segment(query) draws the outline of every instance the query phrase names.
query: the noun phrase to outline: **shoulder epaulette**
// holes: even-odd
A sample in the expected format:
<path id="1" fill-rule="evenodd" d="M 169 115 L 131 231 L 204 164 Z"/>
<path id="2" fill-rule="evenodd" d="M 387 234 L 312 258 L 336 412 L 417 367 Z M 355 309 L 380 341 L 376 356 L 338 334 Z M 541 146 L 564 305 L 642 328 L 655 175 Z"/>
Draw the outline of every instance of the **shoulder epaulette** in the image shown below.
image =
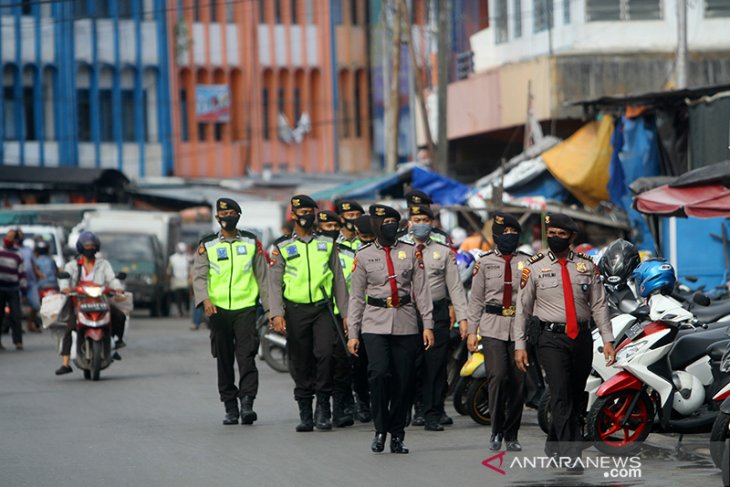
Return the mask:
<path id="1" fill-rule="evenodd" d="M 494 250 L 487 250 L 489 251 L 484 251 L 480 253 L 479 258 L 485 257 L 491 255 L 495 253 Z"/>
<path id="2" fill-rule="evenodd" d="M 202 245 L 218 237 L 218 233 L 214 232 L 203 236 L 199 241 L 199 245 Z"/>
<path id="3" fill-rule="evenodd" d="M 248 238 L 255 240 L 259 239 L 258 238 L 255 234 L 249 231 L 243 230 L 238 230 L 239 237 L 240 236 Z"/>
<path id="4" fill-rule="evenodd" d="M 276 239 L 273 243 L 273 244 L 278 246 L 279 244 L 293 240 L 293 237 L 284 235 L 282 235 L 282 236 Z"/>
<path id="5" fill-rule="evenodd" d="M 339 244 L 338 247 L 338 252 L 347 255 L 351 257 L 355 257 L 355 251 L 352 249 L 346 246 Z"/>
<path id="6" fill-rule="evenodd" d="M 528 262 L 531 264 L 537 262 L 545 257 L 545 255 L 541 253 L 539 253 L 529 258 Z"/>
<path id="7" fill-rule="evenodd" d="M 372 246 L 373 245 L 371 241 L 370 243 L 368 243 L 364 244 L 355 251 L 355 255 L 356 254 Z"/>
<path id="8" fill-rule="evenodd" d="M 401 239 L 397 241 L 399 242 L 408 245 L 414 246 L 416 244 L 412 241 L 404 240 L 405 239 Z"/>
<path id="9" fill-rule="evenodd" d="M 438 240 L 432 240 L 432 242 L 438 245 L 440 245 L 446 247 L 451 250 L 451 246 L 444 242 L 442 242 Z"/>
<path id="10" fill-rule="evenodd" d="M 521 250 L 517 250 L 517 254 L 525 255 L 526 256 L 531 257 L 534 255 L 529 253 L 528 253 Z"/>
<path id="11" fill-rule="evenodd" d="M 335 238 L 329 237 L 318 233 L 314 233 L 313 236 L 314 239 L 322 241 L 325 241 L 329 243 L 335 243 Z"/>
<path id="12" fill-rule="evenodd" d="M 592 258 L 583 253 L 579 252 L 576 252 L 575 255 L 582 258 L 586 260 L 593 261 Z"/>

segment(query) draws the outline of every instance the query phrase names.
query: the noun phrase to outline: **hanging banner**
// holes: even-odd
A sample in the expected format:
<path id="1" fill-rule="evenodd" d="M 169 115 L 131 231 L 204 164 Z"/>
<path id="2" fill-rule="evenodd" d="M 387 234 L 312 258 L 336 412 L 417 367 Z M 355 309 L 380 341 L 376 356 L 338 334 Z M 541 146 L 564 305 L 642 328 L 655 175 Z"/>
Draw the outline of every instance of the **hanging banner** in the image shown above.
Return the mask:
<path id="1" fill-rule="evenodd" d="M 225 123 L 230 121 L 230 110 L 231 102 L 229 89 L 228 85 L 196 85 L 196 118 L 198 122 L 204 122 Z"/>

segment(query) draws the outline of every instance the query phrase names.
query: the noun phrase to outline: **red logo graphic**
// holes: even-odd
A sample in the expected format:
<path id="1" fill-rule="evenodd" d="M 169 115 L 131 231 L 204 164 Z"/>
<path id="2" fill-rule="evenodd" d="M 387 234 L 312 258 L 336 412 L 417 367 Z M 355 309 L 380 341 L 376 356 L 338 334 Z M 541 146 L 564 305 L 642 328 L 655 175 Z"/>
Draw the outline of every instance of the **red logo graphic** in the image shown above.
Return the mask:
<path id="1" fill-rule="evenodd" d="M 501 468 L 503 464 L 504 457 L 507 452 L 503 451 L 483 461 L 482 465 L 489 468 L 502 475 L 506 475 L 506 471 L 502 470 Z M 491 464 L 495 459 L 499 459 L 499 465 L 498 467 Z"/>

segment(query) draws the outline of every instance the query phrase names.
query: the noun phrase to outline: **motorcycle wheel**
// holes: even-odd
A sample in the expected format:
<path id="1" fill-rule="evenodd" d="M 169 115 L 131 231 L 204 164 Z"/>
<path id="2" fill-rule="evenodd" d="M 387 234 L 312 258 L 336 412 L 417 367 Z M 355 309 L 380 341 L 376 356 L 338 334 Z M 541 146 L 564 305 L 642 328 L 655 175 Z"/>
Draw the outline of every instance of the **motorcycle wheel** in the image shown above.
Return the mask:
<path id="1" fill-rule="evenodd" d="M 466 391 L 469 384 L 472 380 L 470 377 L 459 377 L 454 387 L 452 399 L 454 408 L 458 414 L 465 416 L 469 414 L 468 412 L 466 400 Z"/>
<path id="2" fill-rule="evenodd" d="M 266 339 L 266 335 L 270 331 L 264 327 L 260 336 L 262 353 L 264 361 L 274 370 L 281 373 L 285 373 L 289 372 L 289 365 L 288 354 L 286 349 L 271 343 Z"/>
<path id="3" fill-rule="evenodd" d="M 92 341 L 92 349 L 91 370 L 90 372 L 92 381 L 99 381 L 102 359 L 102 342 L 98 341 Z"/>
<path id="4" fill-rule="evenodd" d="M 542 395 L 539 404 L 538 403 L 537 416 L 538 424 L 540 428 L 544 433 L 548 434 L 551 425 L 552 417 L 550 409 L 550 393 L 547 388 Z"/>
<path id="5" fill-rule="evenodd" d="M 587 434 L 599 451 L 609 455 L 631 456 L 639 451 L 643 442 L 651 432 L 654 415 L 653 403 L 647 394 L 642 392 L 632 414 L 625 426 L 621 426 L 620 422 L 625 416 L 628 408 L 637 391 L 619 391 L 596 400 L 586 419 Z"/>
<path id="6" fill-rule="evenodd" d="M 717 468 L 722 468 L 722 460 L 725 447 L 725 442 L 730 436 L 730 432 L 728 428 L 730 424 L 730 414 L 719 412 L 713 425 L 710 438 L 710 451 L 713 462 Z"/>
<path id="7" fill-rule="evenodd" d="M 488 379 L 471 380 L 466 395 L 466 402 L 469 415 L 476 423 L 483 425 L 491 425 L 491 419 L 489 411 L 488 388 Z"/>

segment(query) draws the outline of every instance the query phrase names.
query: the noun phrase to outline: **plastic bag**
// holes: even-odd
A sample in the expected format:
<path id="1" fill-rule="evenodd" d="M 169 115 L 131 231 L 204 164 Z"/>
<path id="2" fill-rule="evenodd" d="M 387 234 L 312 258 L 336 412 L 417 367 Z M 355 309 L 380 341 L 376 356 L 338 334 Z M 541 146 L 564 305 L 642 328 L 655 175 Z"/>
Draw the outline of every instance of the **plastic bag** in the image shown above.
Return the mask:
<path id="1" fill-rule="evenodd" d="M 130 314 L 134 307 L 133 298 L 133 293 L 129 292 L 124 292 L 123 297 L 119 298 L 115 296 L 116 297 L 111 298 L 110 304 L 118 309 L 126 315 Z"/>
<path id="2" fill-rule="evenodd" d="M 53 326 L 61 326 L 65 327 L 68 317 L 68 313 L 65 308 L 69 298 L 63 294 L 51 294 L 44 297 L 41 304 L 40 313 L 43 328 L 47 329 Z"/>

